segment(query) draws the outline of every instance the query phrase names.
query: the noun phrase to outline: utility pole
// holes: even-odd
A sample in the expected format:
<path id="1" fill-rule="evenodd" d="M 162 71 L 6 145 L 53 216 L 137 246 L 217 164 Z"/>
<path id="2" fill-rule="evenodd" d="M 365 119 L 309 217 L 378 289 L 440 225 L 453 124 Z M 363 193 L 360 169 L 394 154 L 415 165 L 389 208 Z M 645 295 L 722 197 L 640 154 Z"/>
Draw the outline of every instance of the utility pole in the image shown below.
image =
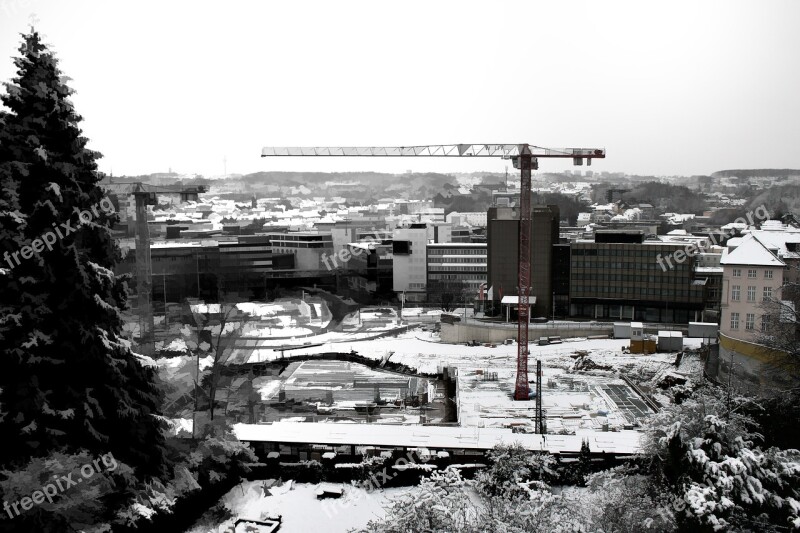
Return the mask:
<path id="1" fill-rule="evenodd" d="M 542 403 L 542 373 L 541 360 L 537 358 L 536 367 L 536 404 L 535 427 L 535 432 L 538 434 L 544 434 L 544 425 Z"/>

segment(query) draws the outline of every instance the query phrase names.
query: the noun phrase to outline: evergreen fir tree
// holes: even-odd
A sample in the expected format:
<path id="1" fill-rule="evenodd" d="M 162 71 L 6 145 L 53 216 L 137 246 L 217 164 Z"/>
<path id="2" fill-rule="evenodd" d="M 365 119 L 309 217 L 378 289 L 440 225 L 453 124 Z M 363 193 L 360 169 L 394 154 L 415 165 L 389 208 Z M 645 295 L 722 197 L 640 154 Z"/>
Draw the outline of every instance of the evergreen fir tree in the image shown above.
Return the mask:
<path id="1" fill-rule="evenodd" d="M 121 253 L 109 230 L 116 218 L 111 204 L 100 187 L 101 176 L 97 169 L 98 153 L 90 151 L 78 125 L 81 120 L 68 98 L 71 93 L 53 56 L 34 29 L 24 36 L 19 57 L 15 59 L 18 75 L 6 84 L 6 93 L 0 97 L 8 110 L 0 124 L 0 237 L 10 260 L 4 256 L 0 278 L 2 317 L 0 324 L 0 437 L 4 450 L 2 464 L 12 465 L 62 449 L 107 453 L 135 468 L 140 475 L 162 475 L 167 469 L 158 409 L 160 398 L 152 369 L 144 365 L 120 336 L 122 322 L 118 311 L 127 304 L 123 281 L 111 272 Z M 42 241 L 47 233 L 52 244 Z"/>
<path id="2" fill-rule="evenodd" d="M 578 468 L 579 474 L 581 478 L 580 483 L 585 484 L 588 477 L 591 472 L 591 452 L 588 439 L 583 439 L 582 442 L 580 452 L 579 451 Z"/>

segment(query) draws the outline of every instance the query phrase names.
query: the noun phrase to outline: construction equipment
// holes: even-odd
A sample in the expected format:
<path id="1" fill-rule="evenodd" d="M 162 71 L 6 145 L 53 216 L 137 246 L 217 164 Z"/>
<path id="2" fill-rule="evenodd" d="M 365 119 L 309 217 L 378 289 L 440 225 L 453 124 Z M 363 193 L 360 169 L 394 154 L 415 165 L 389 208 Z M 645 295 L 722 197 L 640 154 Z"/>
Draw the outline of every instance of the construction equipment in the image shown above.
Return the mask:
<path id="1" fill-rule="evenodd" d="M 157 194 L 176 194 L 180 195 L 181 202 L 198 199 L 198 194 L 206 191 L 204 186 L 176 189 L 168 187 L 159 187 L 138 182 L 130 184 L 130 188 L 124 187 L 117 194 L 132 194 L 135 199 L 136 230 L 135 237 L 136 282 L 137 292 L 137 310 L 139 329 L 139 350 L 143 355 L 152 356 L 154 351 L 154 320 L 152 302 L 152 266 L 149 229 L 147 222 L 147 205 L 157 205 Z"/>
<path id="2" fill-rule="evenodd" d="M 571 158 L 574 165 L 582 165 L 585 158 L 589 166 L 593 158 L 605 158 L 605 149 L 572 148 L 550 149 L 527 144 L 455 144 L 400 147 L 265 147 L 262 151 L 262 157 L 322 156 L 335 157 L 363 156 L 384 157 L 499 157 L 512 160 L 513 166 L 520 170 L 521 180 L 518 280 L 519 294 L 517 371 L 515 393 L 515 400 L 530 400 L 528 377 L 528 339 L 530 272 L 531 177 L 531 170 L 538 170 L 538 158 Z M 538 417 L 541 410 L 541 396 L 537 396 Z M 542 424 L 538 420 L 537 427 Z"/>
<path id="3" fill-rule="evenodd" d="M 138 184 L 133 193 L 135 200 L 136 230 L 135 246 L 137 303 L 137 308 L 139 327 L 139 349 L 143 355 L 152 356 L 154 351 L 154 319 L 152 305 L 152 263 L 150 249 L 150 239 L 147 221 L 147 205 L 156 205 L 156 193 L 146 192 L 142 184 Z"/>

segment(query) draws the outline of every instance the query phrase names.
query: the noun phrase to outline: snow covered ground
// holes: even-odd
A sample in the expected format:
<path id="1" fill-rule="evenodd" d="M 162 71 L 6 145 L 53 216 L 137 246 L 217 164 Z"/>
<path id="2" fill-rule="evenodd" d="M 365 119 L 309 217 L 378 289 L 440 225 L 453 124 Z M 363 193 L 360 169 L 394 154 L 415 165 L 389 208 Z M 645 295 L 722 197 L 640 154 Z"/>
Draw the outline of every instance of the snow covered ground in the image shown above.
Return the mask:
<path id="1" fill-rule="evenodd" d="M 423 373 L 436 373 L 441 366 L 455 366 L 459 368 L 516 367 L 517 345 L 474 346 L 440 343 L 437 334 L 418 330 L 413 330 L 396 336 L 370 340 L 359 340 L 368 333 L 350 335 L 332 332 L 305 340 L 324 343 L 320 346 L 292 350 L 291 355 L 297 355 L 354 350 L 364 357 L 381 359 L 392 351 L 390 361 L 404 364 Z M 599 364 L 612 365 L 616 367 L 629 365 L 649 367 L 655 369 L 668 365 L 675 359 L 675 353 L 654 354 L 650 355 L 622 354 L 621 348 L 629 343 L 623 339 L 567 339 L 564 343 L 544 346 L 530 345 L 530 360 L 540 359 L 550 365 L 563 366 L 573 362 L 568 356 L 579 350 L 589 351 L 592 359 Z M 280 357 L 280 352 L 261 352 L 258 361 L 272 360 Z M 698 347 L 703 339 L 684 339 L 686 347 Z"/>
<path id="2" fill-rule="evenodd" d="M 384 506 L 388 504 L 390 498 L 396 497 L 411 489 L 407 488 L 391 488 L 368 491 L 348 484 L 334 484 L 328 483 L 314 484 L 287 482 L 281 486 L 269 488 L 266 497 L 262 486 L 264 481 L 248 481 L 236 486 L 220 500 L 229 507 L 236 518 L 262 519 L 281 515 L 283 522 L 280 529 L 280 533 L 305 533 L 315 531 L 323 531 L 327 533 L 343 533 L 355 528 L 362 528 L 371 520 L 382 519 L 385 515 Z M 344 495 L 339 499 L 318 500 L 316 495 L 319 488 L 334 489 L 339 488 L 344 489 Z M 187 533 L 215 533 L 233 525 L 232 519 L 212 527 L 197 527 L 190 529 Z"/>
<path id="3" fill-rule="evenodd" d="M 659 353 L 646 355 L 623 353 L 622 348 L 629 343 L 623 339 L 568 339 L 563 343 L 544 346 L 530 345 L 529 379 L 534 380 L 534 360 L 541 359 L 543 368 L 543 404 L 548 420 L 548 432 L 554 433 L 586 435 L 635 427 L 652 412 L 642 399 L 617 374 L 623 371 L 641 383 L 653 385 L 650 389 L 658 398 L 659 390 L 654 386 L 664 375 L 677 375 L 685 378 L 700 377 L 702 370 L 698 360 L 692 356 L 687 356 L 679 369 L 674 368 L 676 353 Z M 437 334 L 413 329 L 393 337 L 369 340 L 349 339 L 293 350 L 292 355 L 354 350 L 364 357 L 380 360 L 388 356 L 390 361 L 404 364 L 425 373 L 435 373 L 443 366 L 458 368 L 458 420 L 462 427 L 494 427 L 529 426 L 533 424 L 535 402 L 516 402 L 512 399 L 516 369 L 517 344 L 469 346 L 440 343 Z M 698 348 L 702 339 L 685 339 L 685 348 Z M 262 350 L 263 357 L 271 360 L 280 356 L 278 352 Z"/>

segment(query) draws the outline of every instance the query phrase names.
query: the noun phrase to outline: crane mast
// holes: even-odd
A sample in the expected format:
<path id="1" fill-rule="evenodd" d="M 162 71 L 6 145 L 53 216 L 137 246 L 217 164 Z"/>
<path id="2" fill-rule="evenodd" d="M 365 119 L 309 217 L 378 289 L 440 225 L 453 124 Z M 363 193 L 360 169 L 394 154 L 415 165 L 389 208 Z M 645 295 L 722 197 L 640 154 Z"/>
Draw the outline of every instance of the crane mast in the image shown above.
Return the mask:
<path id="1" fill-rule="evenodd" d="M 187 187 L 176 189 L 147 185 L 140 183 L 133 183 L 130 193 L 135 198 L 135 250 L 136 272 L 135 276 L 137 291 L 137 311 L 139 330 L 139 350 L 143 355 L 152 356 L 155 349 L 155 333 L 152 297 L 152 272 L 151 241 L 147 219 L 147 205 L 157 205 L 157 194 L 171 194 L 180 195 L 181 202 L 198 199 L 198 194 L 205 192 L 205 186 Z"/>
<path id="2" fill-rule="evenodd" d="M 530 389 L 528 379 L 528 339 L 531 268 L 530 257 L 531 215 L 531 171 L 538 169 L 538 158 L 572 158 L 574 165 L 582 165 L 585 158 L 589 166 L 593 158 L 605 158 L 605 150 L 592 148 L 544 148 L 527 144 L 456 144 L 452 145 L 427 145 L 404 147 L 265 147 L 262 151 L 262 157 L 300 157 L 307 156 L 350 157 L 355 156 L 386 157 L 499 157 L 512 160 L 514 167 L 520 170 L 521 181 L 518 274 L 518 346 L 517 369 L 514 398 L 518 400 L 530 400 Z M 540 362 L 537 362 L 536 429 L 537 434 L 543 432 Z"/>
<path id="3" fill-rule="evenodd" d="M 538 167 L 538 162 L 531 155 L 530 150 L 526 145 L 521 151 L 516 162 L 521 172 L 520 207 L 520 219 L 518 235 L 518 251 L 519 255 L 518 264 L 518 346 L 517 369 L 515 388 L 515 400 L 528 400 L 530 395 L 527 369 L 528 361 L 529 307 L 530 274 L 531 186 L 531 170 Z M 540 423 L 538 410 L 541 400 L 537 395 L 537 409 L 536 432 L 540 434 Z"/>

